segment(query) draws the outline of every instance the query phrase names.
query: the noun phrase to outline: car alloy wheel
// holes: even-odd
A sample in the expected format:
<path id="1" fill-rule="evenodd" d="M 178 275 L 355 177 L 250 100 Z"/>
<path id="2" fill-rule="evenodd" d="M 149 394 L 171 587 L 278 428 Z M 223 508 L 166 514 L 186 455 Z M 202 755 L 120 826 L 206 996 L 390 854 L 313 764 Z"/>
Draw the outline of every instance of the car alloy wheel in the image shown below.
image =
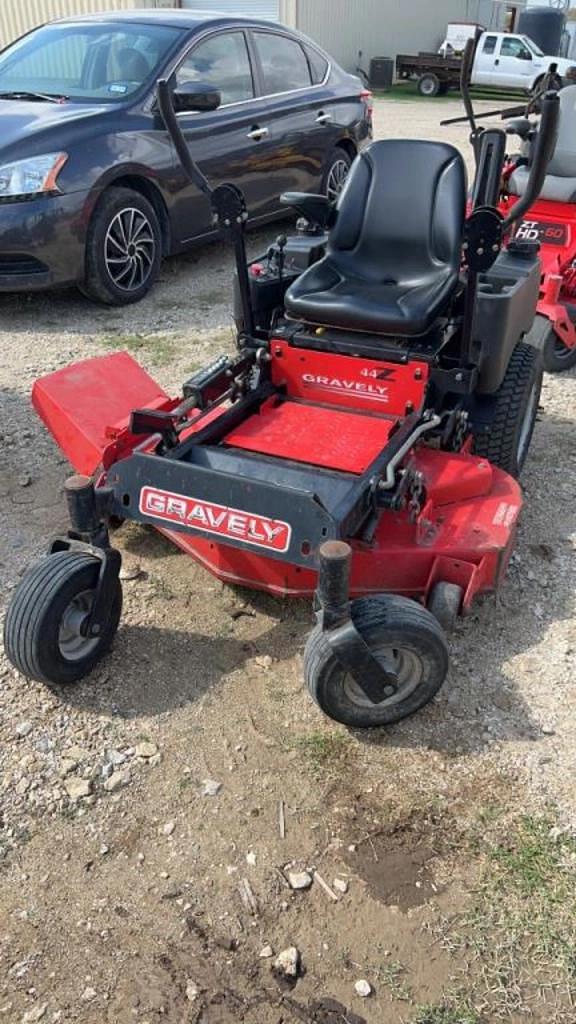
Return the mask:
<path id="1" fill-rule="evenodd" d="M 349 162 L 344 159 L 336 159 L 330 168 L 326 184 L 326 194 L 329 200 L 333 202 L 338 199 L 342 191 L 348 175 L 350 168 Z"/>
<path id="2" fill-rule="evenodd" d="M 105 261 L 107 271 L 116 288 L 127 292 L 136 291 L 146 284 L 154 265 L 156 253 L 156 242 L 151 224 L 143 212 L 131 207 L 120 210 L 111 222 L 105 237 Z"/>

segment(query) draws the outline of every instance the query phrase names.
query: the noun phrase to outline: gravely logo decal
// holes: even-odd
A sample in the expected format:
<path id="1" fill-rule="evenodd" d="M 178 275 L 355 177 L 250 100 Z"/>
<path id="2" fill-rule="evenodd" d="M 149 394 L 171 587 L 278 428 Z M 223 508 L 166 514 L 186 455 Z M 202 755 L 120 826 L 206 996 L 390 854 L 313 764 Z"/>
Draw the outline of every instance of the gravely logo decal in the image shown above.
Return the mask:
<path id="1" fill-rule="evenodd" d="M 282 553 L 288 550 L 291 537 L 291 527 L 287 523 L 209 502 L 146 486 L 140 492 L 140 512 L 145 515 L 178 524 L 185 524 L 201 531 Z"/>
<path id="2" fill-rule="evenodd" d="M 388 404 L 390 400 L 390 394 L 389 387 L 374 380 L 367 382 L 306 373 L 301 377 L 304 385 L 313 386 L 318 389 L 339 394 L 360 395 L 365 398 L 379 403 Z"/>

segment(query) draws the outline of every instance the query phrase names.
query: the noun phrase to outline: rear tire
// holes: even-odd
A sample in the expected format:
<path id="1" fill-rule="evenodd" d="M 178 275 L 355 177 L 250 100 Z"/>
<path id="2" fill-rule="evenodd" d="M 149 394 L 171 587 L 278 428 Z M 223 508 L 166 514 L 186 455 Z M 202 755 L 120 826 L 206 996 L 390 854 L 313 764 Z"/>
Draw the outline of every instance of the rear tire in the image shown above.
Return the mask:
<path id="1" fill-rule="evenodd" d="M 14 667 L 25 677 L 49 684 L 73 684 L 88 674 L 109 649 L 118 627 L 122 605 L 122 592 L 119 580 L 109 608 L 108 617 L 98 637 L 83 637 L 79 627 L 83 616 L 89 612 L 100 569 L 99 559 L 80 552 L 66 551 L 52 554 L 34 566 L 22 579 L 9 606 L 4 623 L 4 645 L 6 653 Z"/>
<path id="2" fill-rule="evenodd" d="M 396 595 L 378 595 L 353 601 L 351 609 L 354 624 L 374 653 L 387 663 L 393 660 L 399 679 L 399 692 L 376 705 L 371 703 L 334 654 L 326 633 L 318 625 L 310 635 L 304 652 L 304 672 L 307 687 L 312 697 L 326 715 L 335 721 L 353 728 L 368 728 L 385 726 L 397 722 L 419 710 L 433 698 L 443 683 L 448 670 L 449 660 L 445 637 L 436 619 L 424 608 L 414 601 Z"/>
<path id="3" fill-rule="evenodd" d="M 491 400 L 494 404 L 488 430 L 476 433 L 472 424 L 474 439 L 474 452 L 517 479 L 520 475 L 528 454 L 536 419 L 541 391 L 543 374 L 541 354 L 531 345 L 519 341 L 514 349 L 502 384 Z"/>
<path id="4" fill-rule="evenodd" d="M 430 72 L 422 75 L 418 80 L 417 88 L 420 95 L 427 98 L 432 98 L 440 94 L 442 84 L 437 76 Z"/>
<path id="5" fill-rule="evenodd" d="M 87 235 L 85 280 L 80 290 L 91 300 L 108 305 L 122 306 L 140 301 L 150 290 L 158 278 L 162 256 L 162 235 L 158 217 L 152 204 L 137 191 L 123 187 L 112 187 L 103 193 L 94 211 Z"/>

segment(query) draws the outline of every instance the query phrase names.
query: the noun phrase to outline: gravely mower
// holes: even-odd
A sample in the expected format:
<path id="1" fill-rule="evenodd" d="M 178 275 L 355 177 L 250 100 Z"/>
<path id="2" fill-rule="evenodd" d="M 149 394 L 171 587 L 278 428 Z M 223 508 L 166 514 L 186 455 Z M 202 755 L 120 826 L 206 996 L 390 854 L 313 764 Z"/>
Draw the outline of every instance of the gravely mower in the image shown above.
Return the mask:
<path id="1" fill-rule="evenodd" d="M 498 588 L 512 550 L 522 497 L 517 478 L 527 455 L 538 405 L 542 373 L 539 353 L 521 339 L 532 328 L 540 282 L 539 246 L 521 241 L 502 249 L 503 234 L 526 213 L 540 190 L 556 136 L 558 96 L 544 96 L 542 121 L 526 189 L 505 220 L 497 208 L 505 145 L 505 132 L 487 131 L 480 142 L 472 212 L 466 218 L 466 172 L 461 154 L 448 144 L 405 140 L 375 142 L 357 158 L 336 207 L 322 196 L 288 194 L 283 200 L 309 224 L 293 239 L 280 238 L 264 257 L 248 267 L 244 247 L 245 206 L 238 190 L 225 184 L 212 191 L 191 159 L 174 115 L 174 104 L 200 110 L 219 103 L 219 96 L 197 85 L 175 95 L 165 81 L 158 88 L 159 107 L 188 174 L 211 197 L 216 222 L 234 239 L 237 254 L 238 352 L 233 358 L 222 357 L 186 382 L 181 396 L 170 398 L 125 352 L 92 359 L 44 377 L 33 388 L 33 405 L 77 471 L 65 484 L 72 529 L 51 543 L 48 556 L 24 576 L 8 609 L 4 631 L 7 655 L 25 677 L 68 685 L 88 674 L 110 646 L 121 616 L 120 553 L 109 544 L 109 522 L 126 518 L 154 526 L 223 581 L 282 595 L 314 598 L 317 622 L 304 654 L 306 682 L 313 697 L 329 717 L 354 727 L 382 726 L 408 716 L 431 700 L 447 675 L 448 653 L 444 630 L 482 594 Z"/>
<path id="2" fill-rule="evenodd" d="M 516 241 L 539 242 L 542 276 L 536 319 L 530 340 L 540 348 L 545 369 L 551 372 L 561 372 L 576 365 L 576 84 L 565 87 L 560 93 L 558 138 L 539 197 L 517 224 L 513 236 Z M 498 115 L 507 122 L 506 134 L 519 137 L 522 143 L 521 152 L 510 156 L 505 163 L 499 207 L 504 217 L 508 217 L 519 198 L 525 194 L 536 149 L 539 127 L 535 115 L 539 112 L 541 99 L 557 77 L 557 66 L 552 64 L 539 93 L 532 97 L 527 106 L 487 112 L 481 115 L 475 115 L 466 82 L 462 90 L 466 108 L 466 118 L 453 118 L 441 123 L 454 124 L 467 119 L 472 127 L 471 141 L 475 144 L 483 129 L 477 124 L 480 119 Z"/>

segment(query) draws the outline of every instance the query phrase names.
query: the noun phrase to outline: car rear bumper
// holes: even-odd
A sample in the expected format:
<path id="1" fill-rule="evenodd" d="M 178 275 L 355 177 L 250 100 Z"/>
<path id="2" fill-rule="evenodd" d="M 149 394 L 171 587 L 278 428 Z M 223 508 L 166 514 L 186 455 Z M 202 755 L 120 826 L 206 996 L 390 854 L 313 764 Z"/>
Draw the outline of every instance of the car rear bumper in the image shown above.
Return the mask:
<path id="1" fill-rule="evenodd" d="M 39 290 L 76 283 L 83 278 L 87 221 L 86 211 L 88 192 L 78 192 L 68 195 L 52 196 L 35 200 L 0 204 L 0 292 Z"/>

